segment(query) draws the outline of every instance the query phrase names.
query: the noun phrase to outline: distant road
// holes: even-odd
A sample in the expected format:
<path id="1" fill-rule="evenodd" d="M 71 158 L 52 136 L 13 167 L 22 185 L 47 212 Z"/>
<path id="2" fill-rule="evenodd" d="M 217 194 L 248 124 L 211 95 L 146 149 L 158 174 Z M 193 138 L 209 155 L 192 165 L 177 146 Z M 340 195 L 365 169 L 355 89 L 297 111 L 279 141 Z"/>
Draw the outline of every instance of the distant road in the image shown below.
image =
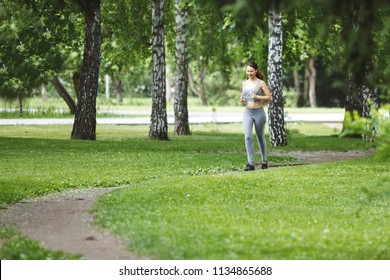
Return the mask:
<path id="1" fill-rule="evenodd" d="M 98 111 L 101 113 L 115 114 L 122 115 L 121 117 L 105 118 L 97 118 L 97 124 L 114 125 L 146 125 L 150 123 L 150 112 L 142 111 L 114 111 Z M 214 113 L 210 112 L 189 112 L 189 120 L 190 124 L 213 123 L 238 123 L 242 122 L 242 112 L 218 112 Z M 308 122 L 331 123 L 342 123 L 344 118 L 343 113 L 322 113 L 318 114 L 304 113 L 290 113 L 285 115 L 285 122 Z M 74 118 L 20 118 L 18 119 L 0 119 L 0 125 L 66 125 L 73 124 Z M 168 112 L 168 124 L 174 124 L 174 117 L 172 112 Z"/>

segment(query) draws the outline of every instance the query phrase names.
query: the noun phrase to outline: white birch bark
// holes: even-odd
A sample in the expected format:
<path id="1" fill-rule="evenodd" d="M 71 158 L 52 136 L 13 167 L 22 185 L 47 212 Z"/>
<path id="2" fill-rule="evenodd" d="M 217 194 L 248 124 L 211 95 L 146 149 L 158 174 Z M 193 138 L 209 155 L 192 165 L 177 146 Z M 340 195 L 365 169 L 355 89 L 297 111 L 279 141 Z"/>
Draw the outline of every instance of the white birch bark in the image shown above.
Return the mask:
<path id="1" fill-rule="evenodd" d="M 268 75 L 268 85 L 274 100 L 269 105 L 269 109 L 268 113 L 269 117 L 269 132 L 270 144 L 273 146 L 282 146 L 287 145 L 287 140 L 284 116 L 283 84 L 282 61 L 283 42 L 282 39 L 282 16 L 280 12 L 275 10 L 270 10 L 268 19 L 269 29 L 268 61 L 267 73 Z"/>
<path id="2" fill-rule="evenodd" d="M 188 75 L 188 20 L 187 3 L 183 0 L 175 0 L 175 9 L 176 13 L 175 17 L 176 27 L 176 37 L 175 52 L 176 72 L 174 110 L 175 119 L 174 132 L 177 135 L 189 135 L 190 133 L 188 115 L 188 106 L 187 102 L 188 92 L 188 86 L 189 82 Z"/>
<path id="3" fill-rule="evenodd" d="M 316 70 L 314 62 L 315 62 L 314 57 L 310 56 L 309 59 L 309 66 L 308 64 L 309 72 L 309 100 L 310 106 L 311 108 L 315 108 L 317 107 L 316 90 Z"/>
<path id="4" fill-rule="evenodd" d="M 303 104 L 304 106 L 308 106 L 309 104 L 309 95 L 310 77 L 310 73 L 308 65 L 308 63 L 305 63 L 304 76 L 304 83 L 303 100 Z"/>
<path id="5" fill-rule="evenodd" d="M 370 88 L 367 82 L 370 74 L 368 70 L 365 74 L 365 81 L 363 81 L 358 85 L 356 82 L 353 74 L 349 73 L 348 84 L 348 89 L 346 97 L 345 106 L 345 116 L 343 124 L 343 132 L 347 129 L 350 121 L 357 121 L 353 118 L 355 117 L 354 113 L 357 113 L 359 117 L 365 118 L 371 121 L 374 117 L 373 112 L 378 109 L 378 90 Z M 371 122 L 368 122 L 366 126 L 365 126 L 361 135 L 357 133 L 349 136 L 361 136 L 364 141 L 369 141 L 373 140 L 377 131 L 377 126 Z"/>
<path id="6" fill-rule="evenodd" d="M 152 90 L 152 105 L 151 120 L 149 134 L 149 139 L 168 140 L 168 128 L 166 104 L 166 80 L 165 57 L 165 46 L 164 23 L 164 0 L 153 0 L 152 7 L 152 34 L 153 38 L 152 43 L 153 83 Z"/>

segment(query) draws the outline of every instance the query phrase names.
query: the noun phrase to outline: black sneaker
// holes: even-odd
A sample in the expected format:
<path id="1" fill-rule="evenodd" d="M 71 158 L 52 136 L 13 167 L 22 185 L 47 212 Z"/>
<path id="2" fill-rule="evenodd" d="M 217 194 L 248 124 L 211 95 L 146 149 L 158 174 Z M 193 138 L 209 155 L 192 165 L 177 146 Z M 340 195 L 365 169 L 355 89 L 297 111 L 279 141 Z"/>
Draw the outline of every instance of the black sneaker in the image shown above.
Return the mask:
<path id="1" fill-rule="evenodd" d="M 266 161 L 264 162 L 262 162 L 261 165 L 261 169 L 267 169 L 268 167 L 268 162 Z"/>
<path id="2" fill-rule="evenodd" d="M 243 170 L 246 171 L 251 171 L 255 170 L 255 166 L 252 165 L 248 163 L 245 169 Z"/>

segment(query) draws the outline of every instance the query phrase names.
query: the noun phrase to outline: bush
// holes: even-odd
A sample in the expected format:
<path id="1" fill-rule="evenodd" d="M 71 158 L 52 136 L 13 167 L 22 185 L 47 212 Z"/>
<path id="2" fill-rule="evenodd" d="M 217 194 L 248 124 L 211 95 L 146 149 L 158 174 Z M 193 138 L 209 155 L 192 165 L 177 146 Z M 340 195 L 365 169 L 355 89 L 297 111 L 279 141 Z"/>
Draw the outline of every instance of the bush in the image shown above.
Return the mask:
<path id="1" fill-rule="evenodd" d="M 378 110 L 373 110 L 372 118 L 368 119 L 363 117 L 360 117 L 356 111 L 355 111 L 353 115 L 346 114 L 346 118 L 343 125 L 344 127 L 343 131 L 340 135 L 340 137 L 346 137 L 357 134 L 362 136 L 363 140 L 375 141 L 377 148 L 376 156 L 379 158 L 390 158 L 390 118 L 383 115 L 378 112 Z"/>

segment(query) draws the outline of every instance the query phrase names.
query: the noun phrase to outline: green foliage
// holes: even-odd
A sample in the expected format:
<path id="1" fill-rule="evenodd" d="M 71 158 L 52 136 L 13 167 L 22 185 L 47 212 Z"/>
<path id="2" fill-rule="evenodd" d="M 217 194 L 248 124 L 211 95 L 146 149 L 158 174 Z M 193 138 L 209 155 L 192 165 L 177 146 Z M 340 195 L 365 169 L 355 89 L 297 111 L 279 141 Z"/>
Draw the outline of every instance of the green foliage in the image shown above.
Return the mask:
<path id="1" fill-rule="evenodd" d="M 345 116 L 343 124 L 343 131 L 340 135 L 340 137 L 344 137 L 352 135 L 360 135 L 363 137 L 366 133 L 366 127 L 370 124 L 370 120 L 366 118 L 362 117 L 360 117 L 358 112 L 354 111 L 352 114 L 349 112 L 345 112 Z"/>
<path id="2" fill-rule="evenodd" d="M 386 159 L 390 158 L 390 119 L 389 117 L 385 118 L 383 116 L 379 118 L 378 130 L 376 138 L 377 148 L 377 156 L 380 158 Z"/>
<path id="3" fill-rule="evenodd" d="M 294 107 L 297 102 L 297 96 L 295 92 L 289 89 L 287 90 L 286 88 L 283 93 L 284 102 L 284 106 L 288 108 L 289 107 Z"/>
<path id="4" fill-rule="evenodd" d="M 390 40 L 390 5 L 388 5 L 387 8 L 384 7 L 378 11 L 378 19 L 376 27 L 373 34 L 376 43 L 374 57 L 375 64 L 374 68 L 380 70 L 375 72 L 374 80 L 375 84 L 380 85 L 386 92 L 388 96 L 384 96 L 383 100 L 387 100 L 388 103 L 390 97 L 389 94 L 390 87 L 388 81 L 387 81 L 390 74 L 390 60 L 387 58 L 390 53 L 390 44 L 388 43 Z"/>
<path id="5" fill-rule="evenodd" d="M 130 66 L 136 64 L 142 64 L 146 57 L 151 57 L 151 15 L 152 17 L 151 5 L 148 1 L 136 0 L 122 0 L 118 1 L 102 1 L 101 7 L 102 27 L 102 43 L 101 50 L 102 56 L 101 60 L 102 70 L 106 73 L 120 77 L 121 71 Z"/>
<path id="6" fill-rule="evenodd" d="M 351 135 L 361 135 L 363 139 L 377 142 L 376 143 L 377 149 L 377 158 L 390 158 L 390 121 L 389 117 L 382 115 L 376 110 L 372 110 L 372 118 L 368 119 L 363 117 L 360 117 L 358 113 L 354 112 L 352 116 L 350 114 L 346 113 L 343 130 L 339 137 L 347 137 Z"/>
<path id="7" fill-rule="evenodd" d="M 61 251 L 51 251 L 44 248 L 40 245 L 38 241 L 34 241 L 27 238 L 15 230 L 8 228 L 0 228 L 0 241 L 2 242 L 2 246 L 0 248 L 0 257 L 3 261 L 4 259 L 13 260 L 71 260 L 80 259 L 81 256 L 71 255 Z"/>
<path id="8" fill-rule="evenodd" d="M 64 68 L 64 64 L 72 48 L 77 47 L 77 38 L 80 38 L 76 26 L 78 22 L 75 16 L 72 5 L 64 6 L 62 1 L 18 1 L 11 1 L 5 0 L 0 3 L 0 61 L 2 62 L 0 70 L 0 95 L 4 97 L 13 98 L 34 94 L 34 90 Z"/>
<path id="9" fill-rule="evenodd" d="M 201 5 L 195 1 L 191 1 L 189 5 L 188 14 L 189 21 L 188 25 L 189 35 L 189 41 L 188 45 L 189 51 L 189 60 L 195 64 L 194 71 L 196 73 L 200 67 L 212 73 L 218 71 L 223 73 L 224 78 L 228 78 L 231 71 L 231 61 L 234 53 L 230 48 L 232 41 L 236 40 L 235 34 L 232 31 L 232 27 L 231 23 L 227 29 L 226 18 L 220 11 L 209 5 Z"/>
<path id="10" fill-rule="evenodd" d="M 383 115 L 376 110 L 373 110 L 371 119 L 364 118 L 359 116 L 359 114 L 355 111 L 352 116 L 350 114 L 346 114 L 343 126 L 343 132 L 338 136 L 343 137 L 347 137 L 351 135 L 359 135 L 366 140 L 375 141 L 377 149 L 376 150 L 376 157 L 379 159 L 388 159 L 390 156 L 390 118 Z"/>

